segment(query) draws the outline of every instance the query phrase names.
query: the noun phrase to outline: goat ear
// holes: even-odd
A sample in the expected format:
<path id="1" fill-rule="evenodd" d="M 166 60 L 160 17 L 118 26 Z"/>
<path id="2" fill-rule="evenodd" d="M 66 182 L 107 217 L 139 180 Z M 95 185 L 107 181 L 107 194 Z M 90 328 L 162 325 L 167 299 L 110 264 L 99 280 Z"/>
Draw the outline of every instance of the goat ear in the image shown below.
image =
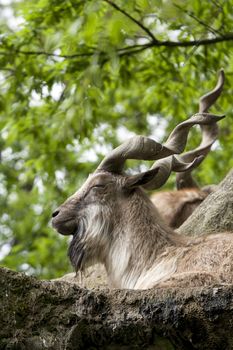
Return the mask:
<path id="1" fill-rule="evenodd" d="M 125 181 L 123 187 L 125 189 L 131 189 L 135 188 L 139 186 L 142 186 L 150 182 L 155 177 L 159 170 L 159 167 L 158 167 L 136 175 L 127 176 L 125 179 Z"/>

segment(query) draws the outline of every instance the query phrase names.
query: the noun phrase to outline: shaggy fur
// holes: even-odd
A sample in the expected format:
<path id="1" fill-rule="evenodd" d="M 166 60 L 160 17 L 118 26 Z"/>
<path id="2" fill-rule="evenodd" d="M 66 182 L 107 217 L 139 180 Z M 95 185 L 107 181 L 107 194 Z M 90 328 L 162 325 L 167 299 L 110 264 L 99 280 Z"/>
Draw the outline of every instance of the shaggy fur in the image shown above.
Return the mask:
<path id="1" fill-rule="evenodd" d="M 197 286 L 216 283 L 233 283 L 233 236 L 226 233 L 218 234 L 191 240 L 177 234 L 167 226 L 150 200 L 140 187 L 132 183 L 127 176 L 113 174 L 106 172 L 98 172 L 89 177 L 83 187 L 65 202 L 59 209 L 53 219 L 53 225 L 61 234 L 73 233 L 73 238 L 70 245 L 69 254 L 72 263 L 76 271 L 83 270 L 87 267 L 96 263 L 104 263 L 111 286 L 118 288 L 145 289 L 155 286 L 180 285 L 185 286 L 192 285 Z"/>

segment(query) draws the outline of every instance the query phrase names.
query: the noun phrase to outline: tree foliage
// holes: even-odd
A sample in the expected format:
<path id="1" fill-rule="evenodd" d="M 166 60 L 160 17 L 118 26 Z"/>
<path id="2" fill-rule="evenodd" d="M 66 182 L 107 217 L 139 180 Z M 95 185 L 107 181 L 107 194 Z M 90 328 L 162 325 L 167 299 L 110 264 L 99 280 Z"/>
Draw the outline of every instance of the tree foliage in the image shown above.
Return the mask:
<path id="1" fill-rule="evenodd" d="M 0 108 L 0 124 L 1 128 L 0 143 L 1 160 L 0 167 L 0 205 L 2 213 L 0 220 L 1 240 L 1 251 L 10 251 L 4 257 L 2 263 L 13 268 L 46 277 L 54 277 L 68 271 L 68 263 L 65 252 L 67 241 L 55 233 L 49 225 L 51 212 L 80 185 L 89 172 L 93 171 L 101 158 L 110 149 L 115 146 L 131 132 L 155 136 L 161 141 L 167 133 L 178 123 L 198 111 L 198 99 L 215 85 L 217 72 L 222 66 L 226 74 L 226 82 L 223 95 L 212 110 L 218 113 L 224 113 L 228 116 L 222 121 L 218 145 L 196 174 L 201 184 L 218 183 L 232 166 L 232 148 L 233 134 L 231 97 L 233 93 L 231 81 L 233 71 L 232 48 L 233 44 L 232 23 L 232 1 L 213 0 L 208 2 L 201 1 L 161 0 L 157 1 L 139 0 L 128 2 L 121 0 L 41 0 L 37 1 L 23 0 L 10 4 L 15 14 L 9 21 L 0 17 L 0 75 L 1 85 Z M 200 135 L 195 131 L 188 144 L 192 147 L 200 140 Z M 135 170 L 141 169 L 139 163 L 131 163 Z M 4 9 L 10 5 L 0 5 Z M 168 185 L 173 185 L 172 179 Z"/>

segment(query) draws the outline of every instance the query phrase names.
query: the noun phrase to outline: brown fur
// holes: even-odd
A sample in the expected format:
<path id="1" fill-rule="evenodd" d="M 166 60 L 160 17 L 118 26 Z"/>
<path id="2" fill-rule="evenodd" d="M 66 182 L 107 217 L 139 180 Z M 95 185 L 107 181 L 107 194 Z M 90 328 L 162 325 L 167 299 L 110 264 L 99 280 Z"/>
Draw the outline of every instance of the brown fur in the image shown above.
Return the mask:
<path id="1" fill-rule="evenodd" d="M 155 193 L 150 196 L 151 200 L 158 210 L 160 214 L 164 219 L 169 226 L 175 229 L 182 225 L 183 223 L 193 212 L 202 202 L 208 195 L 209 193 L 205 191 L 195 188 L 188 188 L 183 190 L 173 191 L 162 191 Z"/>
<path id="2" fill-rule="evenodd" d="M 66 201 L 54 215 L 53 225 L 61 234 L 72 233 L 73 237 L 69 253 L 72 262 L 76 270 L 82 270 L 96 263 L 104 263 L 110 283 L 113 287 L 120 288 L 143 289 L 155 286 L 170 286 L 175 285 L 188 286 L 200 286 L 221 283 L 233 283 L 233 235 L 225 233 L 194 239 L 190 239 L 177 234 L 168 227 L 148 197 L 135 182 L 135 178 L 106 172 L 98 172 L 89 177 L 81 189 Z"/>

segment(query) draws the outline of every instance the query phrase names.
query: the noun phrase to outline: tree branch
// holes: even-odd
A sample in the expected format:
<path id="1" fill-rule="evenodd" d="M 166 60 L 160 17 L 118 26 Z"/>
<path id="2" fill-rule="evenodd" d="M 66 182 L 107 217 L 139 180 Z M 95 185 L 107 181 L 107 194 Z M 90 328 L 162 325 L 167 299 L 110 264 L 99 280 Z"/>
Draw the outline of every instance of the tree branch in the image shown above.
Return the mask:
<path id="1" fill-rule="evenodd" d="M 96 53 L 96 51 L 83 53 L 78 54 L 74 54 L 68 55 L 57 54 L 53 52 L 39 51 L 28 51 L 15 49 L 14 51 L 13 49 L 8 51 L 0 51 L 0 55 L 5 55 L 12 54 L 12 52 L 15 53 L 27 55 L 34 55 L 38 56 L 40 55 L 44 55 L 48 57 L 55 57 L 59 58 L 70 59 L 80 57 L 87 57 L 91 56 Z"/>
<path id="2" fill-rule="evenodd" d="M 157 44 L 153 44 L 152 42 L 152 46 L 157 46 L 176 47 L 185 47 L 196 46 L 196 45 L 200 46 L 204 46 L 214 44 L 221 42 L 228 41 L 233 41 L 233 33 L 229 33 L 229 34 L 222 35 L 221 37 L 217 37 L 209 39 L 210 38 L 204 38 L 200 40 L 184 41 L 177 42 L 169 41 L 164 41 Z"/>
<path id="3" fill-rule="evenodd" d="M 199 40 L 183 41 L 162 41 L 150 42 L 145 44 L 128 46 L 123 48 L 116 49 L 120 57 L 127 55 L 129 55 L 143 51 L 149 48 L 158 47 L 170 47 L 168 48 L 182 47 L 205 46 L 212 45 L 223 42 L 233 41 L 233 33 L 228 33 L 220 37 L 210 38 L 204 38 Z M 67 59 L 74 59 L 80 57 L 89 57 L 95 54 L 100 54 L 98 55 L 106 56 L 106 52 L 95 50 L 97 51 L 83 53 L 79 54 L 66 54 L 62 55 L 44 51 L 36 51 L 14 50 L 10 50 L 8 51 L 0 51 L 0 55 L 11 55 L 15 53 L 26 55 L 44 55 L 50 57 L 55 57 Z"/>
<path id="4" fill-rule="evenodd" d="M 112 1 L 108 0 L 102 0 L 106 2 L 118 11 L 125 15 L 127 17 L 135 23 L 149 35 L 153 42 L 159 42 L 155 37 L 152 32 L 139 21 L 133 17 L 124 10 L 114 3 Z"/>

